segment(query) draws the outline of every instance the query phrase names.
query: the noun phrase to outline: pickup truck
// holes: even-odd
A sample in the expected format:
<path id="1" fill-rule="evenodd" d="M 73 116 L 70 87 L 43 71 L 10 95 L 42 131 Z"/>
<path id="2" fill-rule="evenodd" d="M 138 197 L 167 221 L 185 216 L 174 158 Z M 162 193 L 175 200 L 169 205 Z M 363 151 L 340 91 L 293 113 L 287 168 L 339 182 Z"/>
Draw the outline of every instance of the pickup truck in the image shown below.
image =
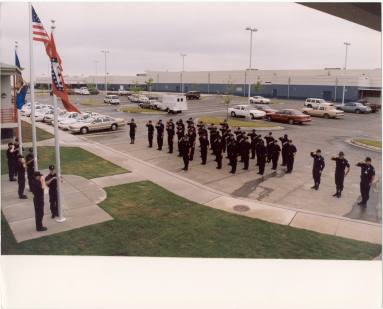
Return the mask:
<path id="1" fill-rule="evenodd" d="M 336 118 L 340 118 L 344 116 L 344 112 L 335 108 L 334 106 L 327 103 L 323 103 L 319 105 L 311 108 L 309 107 L 302 108 L 302 112 L 305 114 L 316 117 L 322 117 L 327 119 L 331 118 L 335 119 Z"/>

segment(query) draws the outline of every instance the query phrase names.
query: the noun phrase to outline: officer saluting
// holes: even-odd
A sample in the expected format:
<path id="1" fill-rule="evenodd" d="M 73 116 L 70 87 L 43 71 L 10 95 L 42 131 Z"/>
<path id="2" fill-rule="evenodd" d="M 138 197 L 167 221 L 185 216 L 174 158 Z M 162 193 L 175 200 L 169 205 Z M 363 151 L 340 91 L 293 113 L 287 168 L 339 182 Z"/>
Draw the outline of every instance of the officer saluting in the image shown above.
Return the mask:
<path id="1" fill-rule="evenodd" d="M 180 120 L 176 122 L 177 127 L 176 128 L 176 132 L 178 141 L 178 147 L 179 155 L 177 156 L 181 157 L 182 156 L 180 151 L 179 144 L 181 139 L 184 135 L 185 131 L 185 126 L 181 118 Z"/>
<path id="2" fill-rule="evenodd" d="M 250 141 L 251 147 L 250 146 L 251 152 L 251 159 L 255 159 L 256 150 L 257 138 L 256 130 L 254 129 L 253 128 L 252 132 L 246 135 L 250 137 Z"/>
<path id="3" fill-rule="evenodd" d="M 278 145 L 277 140 L 273 139 L 273 140 L 270 145 L 271 156 L 272 164 L 272 170 L 276 170 L 278 165 L 279 157 L 281 150 L 280 146 Z"/>
<path id="4" fill-rule="evenodd" d="M 310 154 L 313 159 L 313 171 L 312 171 L 314 182 L 314 186 L 311 187 L 311 189 L 313 189 L 318 190 L 319 188 L 321 177 L 322 172 L 325 166 L 325 162 L 323 157 L 321 154 L 321 150 L 319 149 L 314 152 L 316 153 L 312 152 Z"/>
<path id="5" fill-rule="evenodd" d="M 16 168 L 17 172 L 18 188 L 18 194 L 20 199 L 27 199 L 27 197 L 24 193 L 25 187 L 25 176 L 26 166 L 24 157 L 22 155 L 18 155 L 18 159 Z"/>
<path id="6" fill-rule="evenodd" d="M 183 158 L 184 166 L 183 170 L 186 171 L 188 170 L 190 157 L 190 150 L 191 146 L 190 144 L 189 137 L 186 135 L 184 135 L 181 139 L 179 145 L 181 154 Z"/>
<path id="7" fill-rule="evenodd" d="M 336 161 L 335 178 L 336 189 L 336 193 L 332 196 L 339 198 L 341 197 L 341 192 L 343 191 L 344 185 L 344 177 L 348 174 L 350 170 L 350 166 L 348 162 L 344 157 L 344 153 L 340 151 L 338 157 L 333 157 L 330 159 Z"/>
<path id="8" fill-rule="evenodd" d="M 366 157 L 365 162 L 361 162 L 357 163 L 357 166 L 361 168 L 361 176 L 360 189 L 362 200 L 357 204 L 363 207 L 367 207 L 367 202 L 369 198 L 369 193 L 372 182 L 373 183 L 375 175 L 375 170 L 373 166 L 371 164 L 371 157 Z"/>
<path id="9" fill-rule="evenodd" d="M 136 124 L 134 119 L 132 118 L 130 122 L 127 123 L 128 126 L 129 124 L 130 129 L 129 133 L 131 142 L 130 143 L 130 144 L 134 144 L 135 140 L 135 136 L 136 132 L 137 124 Z"/>
<path id="10" fill-rule="evenodd" d="M 238 154 L 239 153 L 238 144 L 236 140 L 235 140 L 233 135 L 231 135 L 227 145 L 227 150 L 230 162 L 229 165 L 231 165 L 231 169 L 230 173 L 234 174 L 236 173 Z"/>
<path id="11" fill-rule="evenodd" d="M 288 143 L 286 153 L 286 158 L 287 162 L 286 163 L 287 169 L 286 173 L 291 173 L 293 169 L 294 163 L 295 153 L 296 155 L 297 150 L 295 146 L 292 142 L 292 140 L 289 140 Z"/>
<path id="12" fill-rule="evenodd" d="M 49 173 L 45 178 L 45 184 L 48 186 L 49 190 L 49 199 L 51 214 L 51 218 L 54 218 L 59 216 L 58 211 L 58 206 L 57 185 L 57 176 L 55 170 L 55 166 L 50 164 L 49 169 Z"/>
<path id="13" fill-rule="evenodd" d="M 206 165 L 207 158 L 207 154 L 209 145 L 209 142 L 207 138 L 207 134 L 205 135 L 201 135 L 200 139 L 199 137 L 200 145 L 201 157 L 202 161 L 201 163 L 202 165 Z"/>
<path id="14" fill-rule="evenodd" d="M 8 143 L 8 148 L 6 154 L 7 156 L 8 166 L 9 180 L 12 181 L 16 181 L 15 177 L 16 175 L 16 166 L 17 162 L 15 159 L 15 155 L 16 151 L 15 147 L 13 143 Z"/>
<path id="15" fill-rule="evenodd" d="M 246 135 L 243 139 L 241 146 L 241 152 L 243 157 L 244 167 L 243 169 L 246 170 L 248 170 L 249 166 L 249 161 L 250 157 L 249 153 L 250 151 L 251 145 L 247 136 Z"/>
<path id="16" fill-rule="evenodd" d="M 33 149 L 31 148 L 29 148 L 29 152 L 26 157 L 27 175 L 29 188 L 31 187 L 30 185 L 32 178 L 33 180 L 34 166 L 34 158 Z"/>
<path id="17" fill-rule="evenodd" d="M 148 132 L 148 136 L 149 148 L 152 148 L 154 132 L 154 127 L 151 120 L 150 119 L 146 125 Z"/>
<path id="18" fill-rule="evenodd" d="M 158 147 L 157 150 L 162 150 L 163 143 L 164 125 L 162 122 L 161 118 L 157 123 L 156 125 L 157 135 L 157 143 Z"/>
<path id="19" fill-rule="evenodd" d="M 175 133 L 175 126 L 172 119 L 171 119 L 167 122 L 166 126 L 166 130 L 168 135 L 168 146 L 169 150 L 168 153 L 173 153 L 173 140 Z"/>
<path id="20" fill-rule="evenodd" d="M 32 186 L 32 192 L 34 196 L 33 200 L 34 204 L 35 214 L 36 230 L 39 231 L 46 231 L 47 229 L 48 228 L 44 227 L 42 222 L 44 214 L 44 190 L 45 186 L 44 179 L 39 171 L 35 171 L 33 175 L 33 179 L 31 184 Z"/>
<path id="21" fill-rule="evenodd" d="M 286 166 L 287 158 L 286 153 L 287 155 L 288 141 L 289 141 L 288 136 L 286 133 L 284 136 L 279 138 L 280 142 L 281 140 L 282 150 L 282 162 L 281 166 Z"/>
<path id="22" fill-rule="evenodd" d="M 272 137 L 272 132 L 269 132 L 269 135 L 264 137 L 266 141 L 267 157 L 267 163 L 269 163 L 271 161 L 272 157 L 272 152 L 271 150 L 274 139 L 273 135 Z"/>
<path id="23" fill-rule="evenodd" d="M 257 147 L 257 157 L 259 169 L 259 170 L 258 174 L 263 176 L 265 167 L 266 162 L 266 158 L 267 150 L 264 144 L 264 142 L 263 140 L 259 140 Z"/>

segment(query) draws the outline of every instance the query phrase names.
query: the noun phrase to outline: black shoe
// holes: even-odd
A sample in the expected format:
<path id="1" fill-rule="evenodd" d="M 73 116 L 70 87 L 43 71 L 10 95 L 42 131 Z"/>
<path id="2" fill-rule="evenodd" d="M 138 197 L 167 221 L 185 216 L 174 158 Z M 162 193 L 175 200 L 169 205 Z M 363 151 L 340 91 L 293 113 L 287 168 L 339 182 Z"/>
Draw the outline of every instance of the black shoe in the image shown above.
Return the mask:
<path id="1" fill-rule="evenodd" d="M 47 229 L 47 227 L 42 227 L 35 230 L 39 231 L 46 231 Z"/>
<path id="2" fill-rule="evenodd" d="M 27 199 L 27 196 L 25 195 L 23 195 L 18 198 L 20 199 Z"/>
<path id="3" fill-rule="evenodd" d="M 51 216 L 52 219 L 56 217 L 53 213 Z"/>
<path id="4" fill-rule="evenodd" d="M 362 201 L 357 204 L 360 206 L 366 207 L 364 206 L 366 206 L 366 202 L 365 202 Z"/>
<path id="5" fill-rule="evenodd" d="M 11 181 L 18 181 L 14 178 L 12 179 L 9 180 Z"/>
<path id="6" fill-rule="evenodd" d="M 248 170 L 248 168 L 241 168 L 244 170 Z"/>
<path id="7" fill-rule="evenodd" d="M 223 167 L 216 167 L 216 169 L 221 169 Z"/>
<path id="8" fill-rule="evenodd" d="M 316 189 L 316 186 L 315 185 L 310 188 L 312 189 Z"/>
<path id="9" fill-rule="evenodd" d="M 206 165 L 206 163 L 201 163 L 201 165 Z"/>
<path id="10" fill-rule="evenodd" d="M 338 192 L 337 192 L 331 196 L 336 197 L 338 196 Z"/>
<path id="11" fill-rule="evenodd" d="M 319 186 L 317 186 L 316 185 L 315 190 L 318 190 L 319 188 Z"/>

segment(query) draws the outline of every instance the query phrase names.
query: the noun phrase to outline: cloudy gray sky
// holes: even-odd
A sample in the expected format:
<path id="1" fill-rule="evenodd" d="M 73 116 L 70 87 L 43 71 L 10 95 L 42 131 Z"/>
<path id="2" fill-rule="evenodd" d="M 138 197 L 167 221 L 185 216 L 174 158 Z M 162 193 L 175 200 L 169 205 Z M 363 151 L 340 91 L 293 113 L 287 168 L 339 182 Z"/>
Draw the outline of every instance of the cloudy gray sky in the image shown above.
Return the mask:
<path id="1" fill-rule="evenodd" d="M 261 69 L 314 69 L 328 67 L 343 67 L 345 51 L 343 42 L 348 41 L 352 43 L 349 51 L 348 68 L 381 68 L 381 33 L 350 22 L 294 3 L 234 3 L 230 2 L 194 3 L 169 2 L 141 3 L 105 3 L 101 2 L 65 3 L 38 2 L 33 5 L 48 31 L 50 24 L 50 20 L 55 18 L 57 26 L 56 35 L 56 44 L 64 64 L 65 74 L 94 74 L 96 69 L 94 61 L 99 60 L 98 71 L 101 75 L 104 69 L 103 55 L 100 50 L 106 48 L 110 50 L 108 58 L 110 75 L 128 75 L 150 70 L 180 70 L 182 63 L 180 53 L 186 53 L 185 70 L 223 70 L 247 68 L 249 59 L 249 32 L 244 29 L 249 25 L 259 29 L 254 38 L 253 67 Z M 2 3 L 1 8 L 1 62 L 14 63 L 13 52 L 14 41 L 19 41 L 19 53 L 23 67 L 28 65 L 28 6 L 24 3 Z M 35 42 L 34 47 L 36 75 L 47 74 L 49 66 L 42 44 Z"/>

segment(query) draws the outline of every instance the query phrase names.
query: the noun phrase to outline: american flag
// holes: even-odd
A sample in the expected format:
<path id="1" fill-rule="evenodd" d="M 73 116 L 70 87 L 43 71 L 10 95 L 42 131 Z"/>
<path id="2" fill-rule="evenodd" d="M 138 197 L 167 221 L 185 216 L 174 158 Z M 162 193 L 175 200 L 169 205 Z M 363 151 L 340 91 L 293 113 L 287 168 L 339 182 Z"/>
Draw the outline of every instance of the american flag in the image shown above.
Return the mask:
<path id="1" fill-rule="evenodd" d="M 50 46 L 51 44 L 51 40 L 48 34 L 45 30 L 43 25 L 35 10 L 32 5 L 32 26 L 33 40 L 35 41 L 39 41 L 44 43 L 46 50 L 48 56 L 51 57 L 51 50 Z"/>

